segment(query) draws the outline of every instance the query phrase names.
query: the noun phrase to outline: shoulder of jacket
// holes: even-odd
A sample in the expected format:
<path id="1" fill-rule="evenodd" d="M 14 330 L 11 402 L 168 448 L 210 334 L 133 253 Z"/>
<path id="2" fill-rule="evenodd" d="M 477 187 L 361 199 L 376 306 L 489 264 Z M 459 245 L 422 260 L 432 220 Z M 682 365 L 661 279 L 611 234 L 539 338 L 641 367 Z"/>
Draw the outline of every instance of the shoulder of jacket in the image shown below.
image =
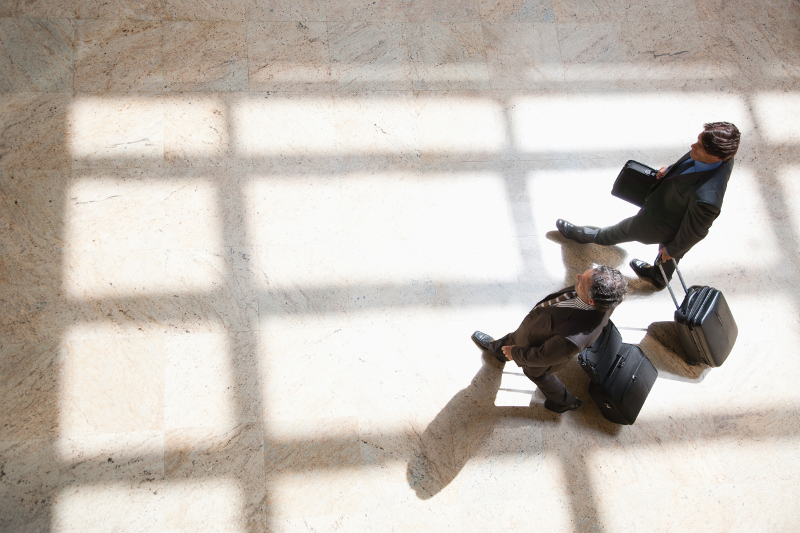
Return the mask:
<path id="1" fill-rule="evenodd" d="M 714 174 L 701 184 L 697 189 L 695 194 L 697 203 L 706 204 L 720 210 L 727 187 L 728 182 L 733 168 L 733 159 L 715 170 Z"/>

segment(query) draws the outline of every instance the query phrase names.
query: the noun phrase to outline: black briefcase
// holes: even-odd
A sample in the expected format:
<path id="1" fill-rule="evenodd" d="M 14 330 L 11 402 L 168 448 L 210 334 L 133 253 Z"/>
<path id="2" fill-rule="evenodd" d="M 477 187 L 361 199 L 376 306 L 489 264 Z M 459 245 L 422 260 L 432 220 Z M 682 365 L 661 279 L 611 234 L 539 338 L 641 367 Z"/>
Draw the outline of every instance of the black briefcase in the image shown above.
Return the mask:
<path id="1" fill-rule="evenodd" d="M 622 342 L 621 334 L 610 320 L 596 341 L 588 348 L 579 353 L 578 362 L 591 378 L 588 391 L 605 418 L 614 423 L 629 425 L 634 423 L 657 377 L 658 371 L 638 346 Z"/>
<path id="2" fill-rule="evenodd" d="M 717 367 L 723 364 L 732 350 L 738 335 L 738 327 L 722 292 L 710 286 L 692 286 L 687 289 L 683 278 L 677 266 L 677 262 L 672 259 L 686 295 L 680 306 L 668 282 L 668 288 L 676 307 L 674 318 L 680 340 L 690 361 L 707 364 L 712 367 Z M 666 276 L 660 261 L 658 265 L 666 282 Z"/>
<path id="3" fill-rule="evenodd" d="M 646 197 L 651 187 L 657 180 L 656 175 L 658 171 L 648 166 L 632 160 L 629 160 L 620 172 L 612 188 L 611 194 L 616 197 L 622 199 L 639 207 L 643 206 Z"/>

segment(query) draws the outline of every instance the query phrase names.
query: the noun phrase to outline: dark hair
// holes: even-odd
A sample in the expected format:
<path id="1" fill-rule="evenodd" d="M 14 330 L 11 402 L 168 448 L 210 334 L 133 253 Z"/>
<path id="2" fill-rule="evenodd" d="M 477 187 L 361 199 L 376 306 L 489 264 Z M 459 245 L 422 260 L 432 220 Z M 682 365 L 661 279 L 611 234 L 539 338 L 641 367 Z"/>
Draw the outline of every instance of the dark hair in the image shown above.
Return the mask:
<path id="1" fill-rule="evenodd" d="M 740 139 L 740 133 L 736 126 L 728 122 L 714 122 L 704 124 L 704 131 L 699 138 L 704 149 L 709 155 L 720 158 L 722 161 L 727 162 L 735 155 L 738 150 Z"/>
<path id="2" fill-rule="evenodd" d="M 598 266 L 593 269 L 591 276 L 591 285 L 588 292 L 590 297 L 593 301 L 596 309 L 603 311 L 614 308 L 622 302 L 623 298 L 627 291 L 627 280 L 618 270 L 605 266 Z"/>

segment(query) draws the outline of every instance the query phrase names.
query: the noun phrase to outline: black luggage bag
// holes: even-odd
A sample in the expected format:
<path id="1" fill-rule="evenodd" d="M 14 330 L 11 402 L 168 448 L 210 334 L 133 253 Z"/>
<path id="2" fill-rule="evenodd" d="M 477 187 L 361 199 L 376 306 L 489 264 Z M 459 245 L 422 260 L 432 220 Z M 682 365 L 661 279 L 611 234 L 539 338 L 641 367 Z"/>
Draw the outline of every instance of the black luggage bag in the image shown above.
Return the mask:
<path id="1" fill-rule="evenodd" d="M 612 188 L 611 194 L 616 197 L 622 199 L 639 207 L 643 206 L 645 198 L 653 184 L 657 181 L 656 175 L 657 171 L 651 167 L 635 161 L 629 160 L 620 172 Z"/>
<path id="2" fill-rule="evenodd" d="M 679 305 L 666 277 L 662 264 L 658 264 L 676 307 L 674 317 L 679 337 L 689 360 L 715 367 L 722 365 L 732 350 L 738 334 L 738 328 L 723 294 L 718 290 L 708 286 L 692 286 L 687 289 L 683 278 L 677 266 L 677 262 L 673 259 L 676 271 L 686 294 L 683 302 Z"/>
<path id="3" fill-rule="evenodd" d="M 596 341 L 578 355 L 578 362 L 591 378 L 588 391 L 605 418 L 614 423 L 629 425 L 634 423 L 658 375 L 657 370 L 638 346 L 624 343 L 619 332 L 610 320 Z"/>

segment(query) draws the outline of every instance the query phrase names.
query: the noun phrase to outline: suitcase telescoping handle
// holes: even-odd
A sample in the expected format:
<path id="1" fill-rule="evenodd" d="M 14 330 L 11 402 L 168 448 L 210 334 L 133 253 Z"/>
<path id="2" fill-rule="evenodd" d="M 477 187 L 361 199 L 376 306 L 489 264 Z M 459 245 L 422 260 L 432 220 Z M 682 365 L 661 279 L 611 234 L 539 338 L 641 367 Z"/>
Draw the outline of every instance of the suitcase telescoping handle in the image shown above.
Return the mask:
<path id="1" fill-rule="evenodd" d="M 663 268 L 662 263 L 659 256 L 658 262 L 657 260 L 659 270 L 660 270 L 665 281 L 674 303 L 677 309 L 681 308 L 680 307 L 675 296 L 673 291 L 670 285 L 670 280 L 667 279 L 665 272 Z M 672 257 L 672 262 L 674 263 L 675 269 L 678 274 L 680 280 L 686 294 L 688 294 L 688 290 L 685 283 L 681 273 L 678 267 L 677 261 Z"/>

